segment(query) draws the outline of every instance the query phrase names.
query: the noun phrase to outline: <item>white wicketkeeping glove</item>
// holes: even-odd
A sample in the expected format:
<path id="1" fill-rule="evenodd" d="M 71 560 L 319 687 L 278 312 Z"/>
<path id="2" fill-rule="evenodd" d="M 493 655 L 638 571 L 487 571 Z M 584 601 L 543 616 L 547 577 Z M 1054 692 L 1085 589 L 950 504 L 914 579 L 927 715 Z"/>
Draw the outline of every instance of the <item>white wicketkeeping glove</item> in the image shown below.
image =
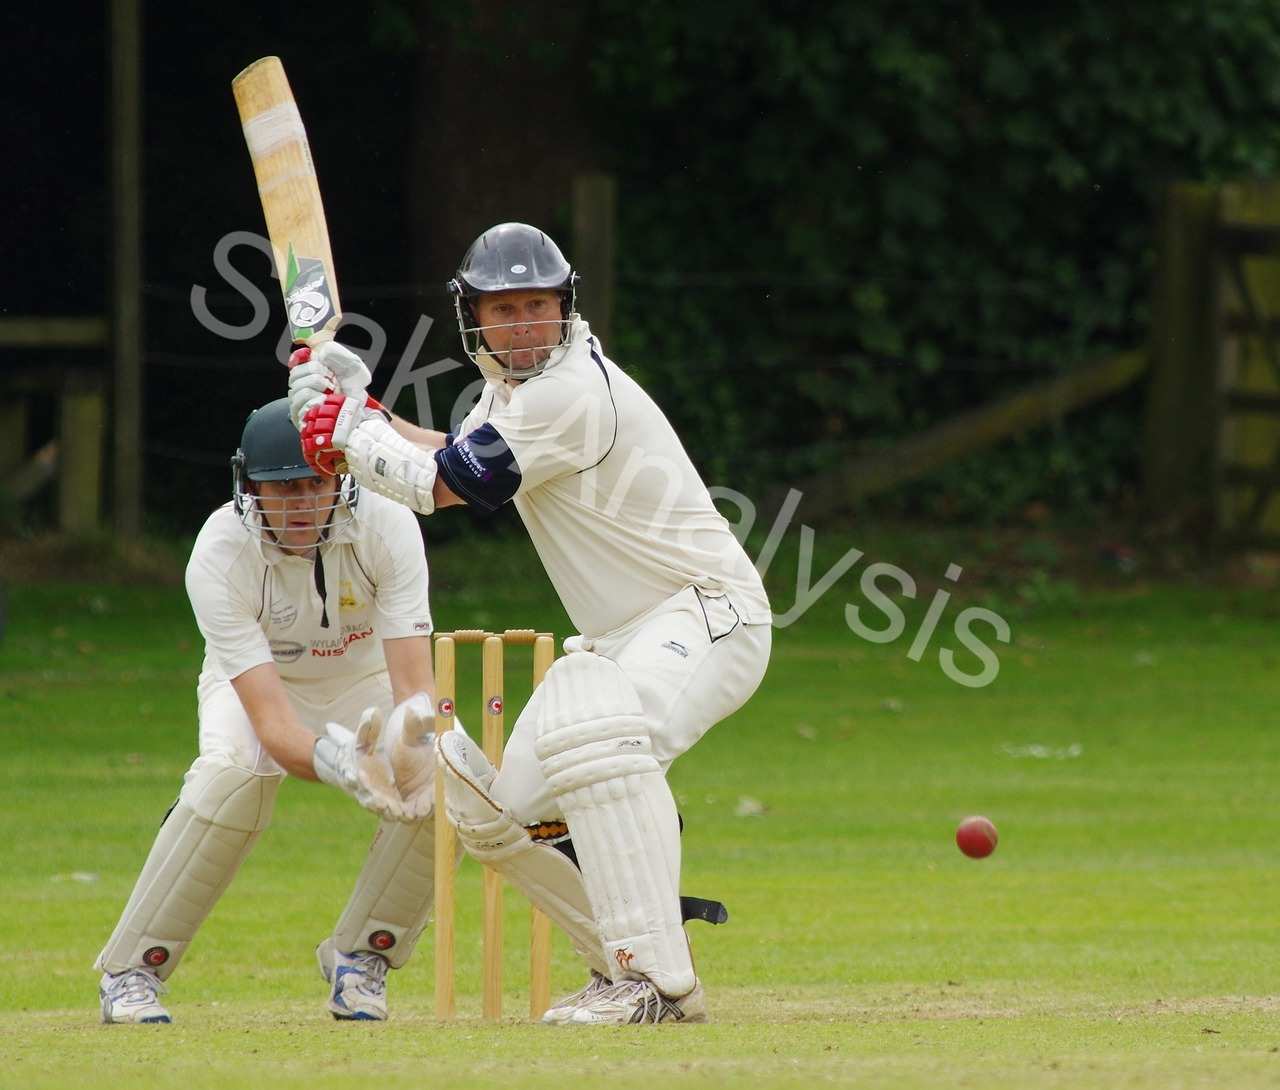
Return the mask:
<path id="1" fill-rule="evenodd" d="M 425 819 L 433 812 L 435 797 L 435 735 L 434 711 L 431 699 L 425 692 L 418 692 L 393 709 L 382 734 L 381 748 L 386 753 L 394 774 L 395 785 L 400 794 L 408 820 L 415 821 Z"/>
<path id="2" fill-rule="evenodd" d="M 390 761 L 377 747 L 383 724 L 381 711 L 374 706 L 365 710 L 355 732 L 335 723 L 326 724 L 327 735 L 318 739 L 313 752 L 313 767 L 319 779 L 352 795 L 361 806 L 385 818 L 398 821 L 410 820 L 395 784 L 395 777 Z"/>
<path id="3" fill-rule="evenodd" d="M 328 341 L 312 349 L 300 349 L 291 356 L 289 383 L 290 414 L 295 426 L 301 431 L 306 412 L 319 403 L 327 392 L 338 392 L 363 402 L 367 396 L 366 388 L 371 380 L 370 372 L 359 356 L 348 348 L 334 341 Z"/>

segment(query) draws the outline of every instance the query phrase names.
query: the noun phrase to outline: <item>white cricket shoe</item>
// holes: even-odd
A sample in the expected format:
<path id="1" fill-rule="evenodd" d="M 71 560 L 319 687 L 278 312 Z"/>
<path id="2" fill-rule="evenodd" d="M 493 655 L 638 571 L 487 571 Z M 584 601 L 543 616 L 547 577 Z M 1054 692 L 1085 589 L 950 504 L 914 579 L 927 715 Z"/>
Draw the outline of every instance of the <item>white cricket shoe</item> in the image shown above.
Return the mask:
<path id="1" fill-rule="evenodd" d="M 702 1023 L 708 1020 L 704 991 L 700 983 L 696 983 L 692 991 L 683 997 L 672 999 L 663 995 L 648 980 L 623 980 L 600 991 L 591 999 L 576 1006 L 567 1020 L 557 1023 L 563 1025 L 611 1025 L 677 1023 Z"/>
<path id="2" fill-rule="evenodd" d="M 545 1024 L 562 1024 L 569 1021 L 573 1012 L 578 1006 L 588 1003 L 603 991 L 613 986 L 610 981 L 595 970 L 591 970 L 590 979 L 584 987 L 558 1001 L 543 1014 L 541 1021 Z"/>
<path id="3" fill-rule="evenodd" d="M 172 1021 L 170 1014 L 158 1000 L 158 996 L 167 990 L 164 985 L 150 969 L 138 967 L 117 974 L 103 973 L 99 989 L 103 1023 L 168 1023 Z"/>
<path id="4" fill-rule="evenodd" d="M 360 951 L 349 954 L 336 950 L 331 939 L 327 939 L 316 947 L 317 958 L 323 977 L 332 985 L 327 1008 L 337 1020 L 387 1020 L 386 975 L 389 965 L 386 958 L 374 952 Z"/>

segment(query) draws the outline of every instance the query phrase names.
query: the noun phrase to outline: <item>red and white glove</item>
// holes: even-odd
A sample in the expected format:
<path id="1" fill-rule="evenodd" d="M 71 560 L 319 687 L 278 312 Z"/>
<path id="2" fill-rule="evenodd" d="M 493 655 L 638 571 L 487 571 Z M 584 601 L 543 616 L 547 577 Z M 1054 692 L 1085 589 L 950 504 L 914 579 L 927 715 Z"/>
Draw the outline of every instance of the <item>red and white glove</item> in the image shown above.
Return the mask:
<path id="1" fill-rule="evenodd" d="M 297 349 L 288 357 L 290 414 L 295 426 L 301 431 L 306 413 L 318 405 L 327 393 L 338 392 L 348 397 L 359 399 L 367 397 L 366 388 L 371 379 L 370 372 L 358 355 L 346 347 L 333 341 L 327 341 L 314 349 L 303 347 Z"/>
<path id="2" fill-rule="evenodd" d="M 302 421 L 301 442 L 305 461 L 321 475 L 335 476 L 346 471 L 345 447 L 352 433 L 363 422 L 378 414 L 389 420 L 389 415 L 380 403 L 366 394 L 363 398 L 349 397 L 339 393 L 328 393 L 308 411 Z"/>

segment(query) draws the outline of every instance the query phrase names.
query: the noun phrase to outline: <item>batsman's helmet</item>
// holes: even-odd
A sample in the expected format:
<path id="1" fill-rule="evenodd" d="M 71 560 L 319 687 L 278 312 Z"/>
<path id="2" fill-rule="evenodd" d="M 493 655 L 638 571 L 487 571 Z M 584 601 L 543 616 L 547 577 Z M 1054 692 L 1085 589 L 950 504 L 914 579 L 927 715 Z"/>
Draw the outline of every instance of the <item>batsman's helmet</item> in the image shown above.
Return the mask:
<path id="1" fill-rule="evenodd" d="M 249 518 L 256 508 L 256 492 L 247 482 L 278 481 L 319 477 L 304 459 L 299 433 L 291 421 L 289 398 L 280 398 L 252 411 L 244 426 L 239 447 L 231 460 L 234 508 L 247 527 Z M 350 521 L 358 496 L 358 486 L 345 475 L 333 499 L 322 502 L 335 514 L 328 524 L 330 531 Z M 346 510 L 345 518 L 336 518 L 339 507 Z"/>
<path id="2" fill-rule="evenodd" d="M 480 295 L 500 291 L 548 289 L 561 295 L 560 344 L 567 345 L 570 323 L 576 307 L 576 286 L 580 279 L 554 241 L 542 231 L 529 225 L 515 222 L 497 225 L 482 233 L 468 249 L 455 276 L 446 287 L 454 298 L 457 321 L 467 355 L 484 370 L 508 377 L 531 377 L 557 361 L 562 352 L 553 352 L 547 361 L 529 368 L 514 368 L 492 356 L 484 337 L 485 328 L 478 324 L 470 301 Z"/>

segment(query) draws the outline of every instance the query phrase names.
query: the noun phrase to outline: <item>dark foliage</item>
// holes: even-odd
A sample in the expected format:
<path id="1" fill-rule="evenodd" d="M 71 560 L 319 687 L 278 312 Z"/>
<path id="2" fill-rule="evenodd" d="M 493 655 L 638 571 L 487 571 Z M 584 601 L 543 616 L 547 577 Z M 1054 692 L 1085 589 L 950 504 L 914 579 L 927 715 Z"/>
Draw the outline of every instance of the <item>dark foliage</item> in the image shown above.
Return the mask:
<path id="1" fill-rule="evenodd" d="M 714 0 L 696 7 L 601 0 L 601 35 L 591 66 L 621 179 L 622 297 L 617 350 L 659 394 L 712 478 L 757 486 L 820 469 L 863 446 L 883 444 L 1009 388 L 1145 339 L 1155 210 L 1165 180 L 1274 176 L 1280 151 L 1280 7 L 1265 0 L 1115 4 L 1098 1 L 1030 6 L 994 2 L 782 4 L 761 0 Z M 959 514 L 980 510 L 984 492 L 1087 503 L 1113 495 L 1132 470 L 1141 400 L 1130 398 L 1091 412 L 1012 459 L 977 459 L 952 505 Z"/>

